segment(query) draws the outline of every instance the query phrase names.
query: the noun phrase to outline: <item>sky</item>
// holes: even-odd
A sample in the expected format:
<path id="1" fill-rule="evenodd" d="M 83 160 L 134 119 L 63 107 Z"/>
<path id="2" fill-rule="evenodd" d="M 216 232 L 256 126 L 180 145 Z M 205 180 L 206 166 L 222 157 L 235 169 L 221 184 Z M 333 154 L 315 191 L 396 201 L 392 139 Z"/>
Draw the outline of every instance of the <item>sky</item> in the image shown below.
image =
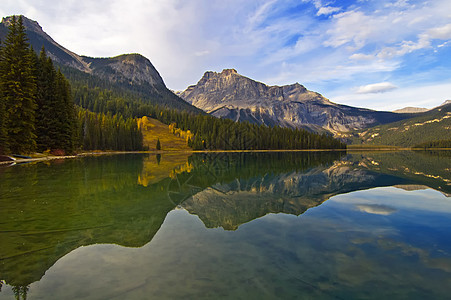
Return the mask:
<path id="1" fill-rule="evenodd" d="M 5 16 L 20 14 L 39 22 L 43 29 L 58 43 L 77 54 L 95 57 L 108 57 L 128 53 L 139 53 L 147 57 L 157 69 L 168 87 L 173 90 L 183 90 L 199 81 L 205 71 L 221 71 L 225 68 L 233 68 L 243 75 L 269 85 L 283 85 L 297 82 L 337 103 L 380 110 L 393 110 L 408 106 L 432 108 L 451 98 L 451 0 L 227 0 L 98 0 L 94 1 L 76 0 L 1 0 L 0 15 Z"/>

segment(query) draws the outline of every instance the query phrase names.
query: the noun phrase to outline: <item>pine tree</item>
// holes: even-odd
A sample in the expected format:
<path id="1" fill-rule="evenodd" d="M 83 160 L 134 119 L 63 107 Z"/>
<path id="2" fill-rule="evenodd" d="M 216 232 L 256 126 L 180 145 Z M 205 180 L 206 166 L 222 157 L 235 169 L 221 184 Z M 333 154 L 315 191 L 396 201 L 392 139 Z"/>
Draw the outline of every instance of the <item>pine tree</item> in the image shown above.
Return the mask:
<path id="1" fill-rule="evenodd" d="M 57 113 L 55 110 L 55 83 L 56 73 L 51 60 L 46 56 L 45 49 L 42 47 L 37 64 L 37 87 L 36 102 L 37 106 L 36 113 L 36 123 L 37 147 L 40 152 L 49 149 L 55 149 L 54 143 L 56 136 L 57 125 L 56 123 Z"/>
<path id="2" fill-rule="evenodd" d="M 159 138 L 157 140 L 156 146 L 156 150 L 161 150 L 161 144 Z"/>
<path id="3" fill-rule="evenodd" d="M 1 73 L 0 86 L 1 96 L 4 108 L 4 126 L 7 136 L 7 144 L 9 145 L 10 151 L 18 153 L 29 153 L 35 150 L 36 143 L 34 131 L 35 113 L 35 101 L 36 85 L 33 68 L 33 62 L 24 28 L 22 17 L 16 20 L 15 16 L 13 16 L 7 37 L 1 50 L 0 63 L 0 75 Z"/>
<path id="4" fill-rule="evenodd" d="M 55 97 L 56 99 L 55 108 L 57 115 L 58 122 L 56 142 L 55 144 L 57 149 L 62 149 L 66 152 L 72 152 L 75 148 L 76 124 L 75 109 L 69 83 L 60 70 L 56 73 L 55 88 Z"/>

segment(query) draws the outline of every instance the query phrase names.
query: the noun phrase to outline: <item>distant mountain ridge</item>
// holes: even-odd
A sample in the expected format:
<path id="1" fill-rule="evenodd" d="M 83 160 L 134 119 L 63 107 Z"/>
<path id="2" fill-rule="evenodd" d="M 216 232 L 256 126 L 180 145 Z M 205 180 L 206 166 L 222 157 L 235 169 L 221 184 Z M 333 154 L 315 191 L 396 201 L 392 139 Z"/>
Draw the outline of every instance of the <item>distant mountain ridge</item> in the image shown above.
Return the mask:
<path id="1" fill-rule="evenodd" d="M 451 100 L 446 100 L 440 105 L 431 109 L 426 108 L 414 107 L 405 107 L 401 109 L 394 110 L 393 112 L 400 113 L 419 113 L 429 111 L 441 106 L 444 106 L 448 104 L 451 104 Z"/>
<path id="2" fill-rule="evenodd" d="M 429 110 L 430 109 L 425 108 L 415 107 L 403 107 L 405 108 L 395 110 L 392 112 L 399 113 L 416 113 L 425 112 Z"/>
<path id="3" fill-rule="evenodd" d="M 337 135 L 341 133 L 370 127 L 376 125 L 400 120 L 410 116 L 391 112 L 383 112 L 337 104 L 330 101 L 318 93 L 308 90 L 299 83 L 282 86 L 269 86 L 241 75 L 235 69 L 225 69 L 220 73 L 207 71 L 197 84 L 190 86 L 184 91 L 180 93 L 181 97 L 191 104 L 217 117 L 232 119 L 236 121 L 248 121 L 252 123 L 295 128 L 305 128 L 315 131 L 328 131 Z"/>
<path id="4" fill-rule="evenodd" d="M 44 45 L 47 54 L 56 64 L 74 69 L 110 82 L 112 84 L 120 84 L 122 87 L 140 90 L 144 98 L 161 106 L 166 106 L 171 108 L 176 107 L 190 111 L 199 112 L 199 110 L 188 104 L 177 96 L 167 88 L 161 76 L 149 59 L 139 54 L 123 54 L 115 57 L 101 58 L 94 58 L 85 56 L 81 56 L 67 49 L 56 42 L 46 33 L 43 30 L 39 23 L 35 21 L 22 16 L 24 25 L 28 39 L 33 48 L 38 53 Z M 12 16 L 2 18 L 0 25 L 0 38 L 2 41 L 6 37 Z"/>

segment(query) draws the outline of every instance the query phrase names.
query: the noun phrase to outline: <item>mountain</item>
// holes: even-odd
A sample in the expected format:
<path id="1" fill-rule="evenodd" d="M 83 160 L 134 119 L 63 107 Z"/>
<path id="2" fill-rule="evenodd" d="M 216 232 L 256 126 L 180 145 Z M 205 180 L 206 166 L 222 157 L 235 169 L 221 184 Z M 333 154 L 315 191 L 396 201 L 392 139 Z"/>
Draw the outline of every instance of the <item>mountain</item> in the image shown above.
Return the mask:
<path id="1" fill-rule="evenodd" d="M 401 113 L 419 113 L 428 111 L 431 109 L 416 107 L 406 107 L 404 108 L 395 110 L 392 112 Z M 446 100 L 440 105 L 434 108 L 439 108 L 437 107 L 448 105 L 446 104 L 451 104 L 451 100 Z"/>
<path id="2" fill-rule="evenodd" d="M 77 80 L 85 82 L 102 80 L 106 82 L 98 85 L 106 86 L 110 89 L 120 90 L 121 93 L 128 92 L 132 93 L 137 96 L 145 102 L 162 106 L 199 113 L 201 111 L 188 104 L 177 96 L 166 87 L 162 78 L 149 59 L 139 54 L 125 54 L 114 57 L 104 58 L 96 58 L 79 55 L 67 49 L 56 42 L 47 34 L 37 22 L 22 16 L 24 25 L 28 39 L 35 51 L 39 52 L 44 45 L 48 56 L 58 65 L 62 67 L 62 71 L 67 78 L 75 85 Z M 12 16 L 3 18 L 0 24 L 0 41 L 5 39 Z M 78 70 L 80 74 L 74 75 Z"/>
<path id="3" fill-rule="evenodd" d="M 181 97 L 191 104 L 217 117 L 232 119 L 236 121 L 248 121 L 252 123 L 261 124 L 272 126 L 277 125 L 294 128 L 305 128 L 315 131 L 328 131 L 338 135 L 342 132 L 346 132 L 370 127 L 376 125 L 400 120 L 409 117 L 409 115 L 390 112 L 383 112 L 337 104 L 330 101 L 318 93 L 308 90 L 299 83 L 282 86 L 268 86 L 239 74 L 233 69 L 225 69 L 220 73 L 207 71 L 196 85 L 190 86 L 184 91 L 180 93 Z"/>
<path id="4" fill-rule="evenodd" d="M 412 118 L 405 120 L 378 126 L 365 130 L 360 130 L 353 134 L 353 143 L 358 144 L 388 145 L 409 147 L 424 143 L 434 141 L 447 140 L 451 140 L 451 102 L 448 100 L 441 105 L 424 113 L 418 113 Z"/>
<path id="5" fill-rule="evenodd" d="M 392 112 L 399 113 L 417 113 L 429 111 L 428 110 L 427 108 L 413 107 L 403 107 L 405 108 L 395 110 Z"/>

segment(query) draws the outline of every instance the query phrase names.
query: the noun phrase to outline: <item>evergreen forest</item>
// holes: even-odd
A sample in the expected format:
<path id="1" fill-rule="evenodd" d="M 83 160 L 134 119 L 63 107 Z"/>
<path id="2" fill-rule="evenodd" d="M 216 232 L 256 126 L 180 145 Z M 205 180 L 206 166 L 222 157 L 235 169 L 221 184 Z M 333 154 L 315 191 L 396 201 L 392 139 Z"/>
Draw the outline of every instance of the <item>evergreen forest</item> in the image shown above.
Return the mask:
<path id="1" fill-rule="evenodd" d="M 413 147 L 415 148 L 422 148 L 426 149 L 431 148 L 451 148 L 451 139 L 446 139 L 448 140 L 443 140 L 431 141 L 418 144 Z"/>

